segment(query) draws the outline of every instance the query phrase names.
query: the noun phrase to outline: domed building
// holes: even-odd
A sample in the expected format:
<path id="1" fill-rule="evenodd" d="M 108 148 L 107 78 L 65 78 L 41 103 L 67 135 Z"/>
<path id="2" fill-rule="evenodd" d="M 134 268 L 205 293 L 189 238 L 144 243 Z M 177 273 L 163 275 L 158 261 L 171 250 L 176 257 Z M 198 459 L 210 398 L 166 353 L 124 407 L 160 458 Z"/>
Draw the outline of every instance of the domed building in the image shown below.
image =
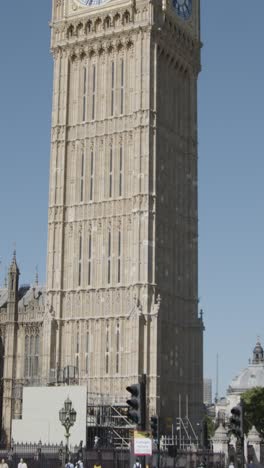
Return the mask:
<path id="1" fill-rule="evenodd" d="M 232 408 L 237 405 L 240 400 L 242 394 L 248 390 L 257 387 L 264 387 L 264 351 L 259 339 L 254 347 L 252 359 L 249 360 L 249 365 L 238 374 L 231 382 L 227 390 L 227 394 L 225 398 L 223 398 L 216 402 L 215 407 L 215 411 L 216 417 L 221 417 L 222 420 L 224 417 L 228 417 Z"/>

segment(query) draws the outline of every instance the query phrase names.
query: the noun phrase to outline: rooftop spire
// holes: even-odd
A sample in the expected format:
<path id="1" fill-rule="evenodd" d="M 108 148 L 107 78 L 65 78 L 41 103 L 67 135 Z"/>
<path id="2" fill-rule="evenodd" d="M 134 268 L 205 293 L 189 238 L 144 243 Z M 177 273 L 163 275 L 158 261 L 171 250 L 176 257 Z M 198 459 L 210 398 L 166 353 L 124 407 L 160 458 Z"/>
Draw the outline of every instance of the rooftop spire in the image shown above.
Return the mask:
<path id="1" fill-rule="evenodd" d="M 35 286 L 38 286 L 39 282 L 38 267 L 38 265 L 36 265 L 35 272 Z"/>
<path id="2" fill-rule="evenodd" d="M 258 335 L 257 340 L 255 347 L 253 351 L 253 356 L 252 363 L 254 364 L 258 364 L 264 361 L 264 352 L 260 342 L 260 338 Z"/>
<path id="3" fill-rule="evenodd" d="M 16 263 L 16 249 L 14 249 L 13 254 L 12 263 Z"/>
<path id="4" fill-rule="evenodd" d="M 12 259 L 9 270 L 14 272 L 18 272 L 19 274 L 19 270 L 17 265 L 16 256 L 16 249 L 14 249 Z"/>

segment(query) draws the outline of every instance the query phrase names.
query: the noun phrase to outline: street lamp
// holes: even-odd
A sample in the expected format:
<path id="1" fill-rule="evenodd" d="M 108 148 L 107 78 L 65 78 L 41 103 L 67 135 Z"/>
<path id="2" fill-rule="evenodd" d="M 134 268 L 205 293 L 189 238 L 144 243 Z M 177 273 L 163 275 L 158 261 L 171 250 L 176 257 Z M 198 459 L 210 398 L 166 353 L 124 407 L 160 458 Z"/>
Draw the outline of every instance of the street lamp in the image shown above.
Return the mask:
<path id="1" fill-rule="evenodd" d="M 74 424 L 76 420 L 76 412 L 72 406 L 72 402 L 69 398 L 69 397 L 65 400 L 64 405 L 64 406 L 59 412 L 59 419 L 61 423 L 64 427 L 66 432 L 65 434 L 66 440 L 66 449 L 68 453 L 70 432 L 70 429 Z"/>

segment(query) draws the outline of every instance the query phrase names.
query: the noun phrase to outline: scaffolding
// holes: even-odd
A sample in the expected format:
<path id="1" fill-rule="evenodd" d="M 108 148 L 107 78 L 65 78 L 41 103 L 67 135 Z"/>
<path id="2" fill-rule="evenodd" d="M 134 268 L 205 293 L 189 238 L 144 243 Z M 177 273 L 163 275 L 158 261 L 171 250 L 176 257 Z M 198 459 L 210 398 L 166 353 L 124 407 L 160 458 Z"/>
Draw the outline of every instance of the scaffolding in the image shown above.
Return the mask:
<path id="1" fill-rule="evenodd" d="M 135 428 L 135 426 L 131 424 L 127 417 L 127 406 L 117 405 L 94 405 L 88 404 L 87 411 L 87 440 L 88 446 L 95 448 L 112 447 L 123 449 L 129 448 L 130 443 L 131 433 Z"/>
<path id="2" fill-rule="evenodd" d="M 160 441 L 160 446 L 161 450 L 165 450 L 169 449 L 169 447 L 173 446 L 180 450 L 185 450 L 189 449 L 196 450 L 199 448 L 200 443 L 198 435 L 197 435 L 189 418 L 187 416 L 183 418 L 181 417 L 176 418 L 175 424 L 172 424 L 171 435 L 167 436 L 161 436 Z"/>

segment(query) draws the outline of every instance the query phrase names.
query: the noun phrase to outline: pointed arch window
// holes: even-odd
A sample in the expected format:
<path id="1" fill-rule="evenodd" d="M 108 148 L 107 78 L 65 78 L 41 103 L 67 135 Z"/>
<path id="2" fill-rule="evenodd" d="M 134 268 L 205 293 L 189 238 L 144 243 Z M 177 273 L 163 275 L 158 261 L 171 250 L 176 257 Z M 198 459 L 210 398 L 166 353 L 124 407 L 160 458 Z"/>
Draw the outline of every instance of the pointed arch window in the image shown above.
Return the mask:
<path id="1" fill-rule="evenodd" d="M 38 334 L 27 334 L 25 337 L 25 341 L 24 374 L 25 378 L 33 379 L 34 378 L 38 377 L 39 371 L 39 351 L 40 347 L 39 342 L 40 342 L 40 338 Z"/>
<path id="2" fill-rule="evenodd" d="M 120 371 L 120 326 L 119 322 L 117 322 L 116 329 L 116 373 L 119 373 Z"/>
<path id="3" fill-rule="evenodd" d="M 109 359 L 110 345 L 109 328 L 109 322 L 107 322 L 106 325 L 106 345 L 105 362 L 105 371 L 107 375 L 109 372 Z"/>
<path id="4" fill-rule="evenodd" d="M 80 339 L 79 332 L 77 333 L 76 342 L 76 354 L 79 354 L 80 348 Z"/>
<path id="5" fill-rule="evenodd" d="M 75 354 L 75 365 L 78 371 L 79 371 L 79 364 L 80 348 L 80 335 L 79 330 L 76 335 L 76 343 L 75 347 L 76 345 Z"/>
<path id="6" fill-rule="evenodd" d="M 114 108 L 115 90 L 115 65 L 113 60 L 111 63 L 111 104 L 110 115 L 113 116 L 114 114 Z"/>
<path id="7" fill-rule="evenodd" d="M 92 149 L 90 157 L 90 184 L 89 197 L 89 201 L 93 201 L 94 183 L 94 153 Z"/>
<path id="8" fill-rule="evenodd" d="M 124 60 L 125 59 L 121 58 L 120 65 L 120 114 L 122 115 L 124 112 Z"/>
<path id="9" fill-rule="evenodd" d="M 25 337 L 25 356 L 24 371 L 25 377 L 28 377 L 29 375 L 29 337 L 27 334 Z"/>
<path id="10" fill-rule="evenodd" d="M 87 375 L 89 371 L 89 330 L 87 330 L 86 335 L 85 352 L 85 371 Z"/>
<path id="11" fill-rule="evenodd" d="M 34 355 L 33 351 L 34 349 L 34 336 L 32 335 L 30 336 L 29 345 L 29 375 L 32 376 L 34 375 L 34 370 L 33 366 L 34 360 Z"/>
<path id="12" fill-rule="evenodd" d="M 82 152 L 81 157 L 81 164 L 80 181 L 80 202 L 83 202 L 84 200 L 84 179 L 85 171 L 84 156 L 84 152 Z"/>
<path id="13" fill-rule="evenodd" d="M 117 264 L 117 282 L 120 283 L 121 281 L 121 231 L 119 228 L 118 233 L 118 247 Z"/>
<path id="14" fill-rule="evenodd" d="M 34 364 L 34 375 L 37 376 L 38 374 L 39 365 L 39 361 L 40 343 L 40 339 L 39 335 L 36 335 L 35 338 L 35 347 Z"/>
<path id="15" fill-rule="evenodd" d="M 87 282 L 89 287 L 91 285 L 92 271 L 92 236 L 91 232 L 89 232 L 88 237 L 88 280 Z"/>
<path id="16" fill-rule="evenodd" d="M 81 286 L 82 274 L 82 235 L 80 235 L 79 238 L 79 245 L 78 262 L 78 286 Z"/>
<path id="17" fill-rule="evenodd" d="M 92 120 L 96 119 L 95 118 L 96 100 L 96 66 L 97 65 L 93 64 L 92 69 Z"/>
<path id="18" fill-rule="evenodd" d="M 113 176 L 113 150 L 111 146 L 109 156 L 109 198 L 112 198 L 112 194 Z"/>
<path id="19" fill-rule="evenodd" d="M 121 144 L 119 152 L 119 196 L 122 196 L 123 188 L 123 147 Z"/>
<path id="20" fill-rule="evenodd" d="M 83 87 L 82 106 L 82 121 L 85 122 L 86 120 L 86 115 L 87 97 L 87 87 L 88 75 L 87 68 L 85 65 L 83 68 Z"/>
<path id="21" fill-rule="evenodd" d="M 112 240 L 111 231 L 109 231 L 108 234 L 108 250 L 107 267 L 107 281 L 109 285 L 111 281 L 111 262 L 112 244 Z"/>

